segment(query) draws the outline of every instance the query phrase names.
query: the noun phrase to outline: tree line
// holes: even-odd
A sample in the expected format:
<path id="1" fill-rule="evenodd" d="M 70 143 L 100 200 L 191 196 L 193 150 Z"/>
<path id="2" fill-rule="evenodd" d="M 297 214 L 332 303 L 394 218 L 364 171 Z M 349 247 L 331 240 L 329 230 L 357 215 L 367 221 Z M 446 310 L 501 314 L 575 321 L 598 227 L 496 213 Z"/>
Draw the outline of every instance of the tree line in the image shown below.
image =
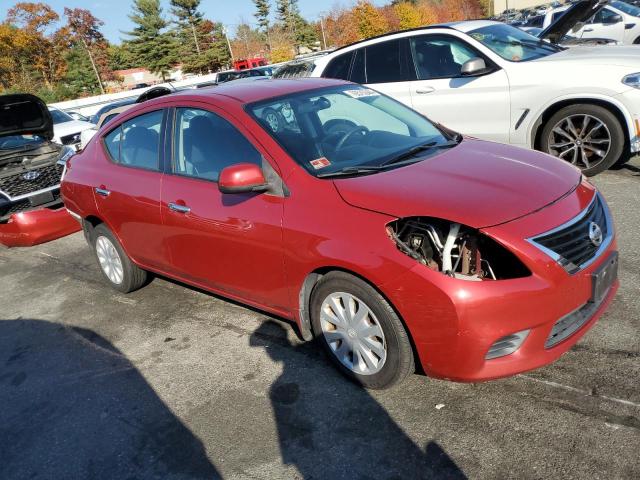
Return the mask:
<path id="1" fill-rule="evenodd" d="M 376 7 L 368 0 L 359 0 L 349 6 L 336 6 L 318 18 L 310 20 L 303 17 L 298 6 L 298 0 L 252 0 L 255 6 L 255 22 L 243 21 L 235 27 L 233 37 L 225 28 L 222 23 L 206 18 L 200 7 L 201 0 L 170 0 L 168 12 L 164 12 L 159 0 L 132 0 L 129 17 L 133 24 L 131 31 L 124 32 L 121 44 L 110 44 L 101 32 L 104 22 L 93 15 L 89 10 L 80 8 L 65 8 L 62 16 L 44 2 L 18 2 L 8 10 L 6 18 L 0 25 L 0 94 L 17 91 L 34 93 L 49 102 L 103 93 L 119 81 L 114 71 L 142 66 L 164 78 L 178 64 L 183 72 L 200 74 L 232 67 L 232 59 L 264 56 L 273 63 L 291 60 L 296 54 L 320 48 L 341 46 L 361 39 L 395 30 L 415 27 L 432 23 L 483 17 L 487 12 L 488 0 L 394 0 L 382 7 Z"/>

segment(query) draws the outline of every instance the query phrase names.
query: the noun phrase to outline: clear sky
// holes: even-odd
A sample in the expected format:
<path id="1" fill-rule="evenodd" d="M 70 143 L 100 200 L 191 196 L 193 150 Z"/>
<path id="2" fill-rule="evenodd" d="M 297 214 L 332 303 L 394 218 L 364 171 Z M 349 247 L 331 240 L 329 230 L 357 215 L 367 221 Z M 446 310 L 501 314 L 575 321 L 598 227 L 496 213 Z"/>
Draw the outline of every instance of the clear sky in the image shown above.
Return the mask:
<path id="1" fill-rule="evenodd" d="M 131 8 L 132 0 L 38 0 L 50 4 L 61 16 L 65 7 L 73 8 L 79 7 L 88 9 L 105 23 L 102 31 L 110 42 L 119 43 L 122 37 L 121 31 L 126 31 L 131 28 L 131 23 L 128 18 Z M 244 20 L 249 23 L 256 22 L 253 14 L 255 10 L 252 0 L 202 0 L 201 9 L 207 18 L 224 23 L 232 31 L 237 24 Z M 307 19 L 318 19 L 322 12 L 330 10 L 334 5 L 352 5 L 356 0 L 299 0 L 299 5 L 302 13 Z M 7 10 L 19 0 L 0 0 L 0 20 L 4 19 Z M 169 0 L 161 0 L 163 5 L 165 14 L 169 12 Z M 374 4 L 381 5 L 390 0 L 373 0 Z M 271 0 L 273 12 L 274 10 L 275 0 Z"/>

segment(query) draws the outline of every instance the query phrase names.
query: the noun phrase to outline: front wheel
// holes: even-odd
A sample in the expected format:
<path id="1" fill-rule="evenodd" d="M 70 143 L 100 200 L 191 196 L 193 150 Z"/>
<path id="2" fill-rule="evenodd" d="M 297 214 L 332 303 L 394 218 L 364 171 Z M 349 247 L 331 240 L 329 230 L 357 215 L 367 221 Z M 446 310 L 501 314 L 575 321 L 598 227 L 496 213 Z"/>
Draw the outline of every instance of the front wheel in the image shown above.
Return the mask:
<path id="1" fill-rule="evenodd" d="M 592 176 L 608 169 L 623 157 L 625 142 L 625 137 L 621 124 L 614 114 L 599 105 L 568 105 L 557 112 L 548 120 L 543 129 L 541 141 L 541 149 L 545 152 L 567 161 L 580 168 L 585 175 Z"/>
<path id="2" fill-rule="evenodd" d="M 397 314 L 385 299 L 370 285 L 358 278 L 343 272 L 331 272 L 321 279 L 312 292 L 310 310 L 312 325 L 317 342 L 321 345 L 337 368 L 348 377 L 367 388 L 376 389 L 385 389 L 401 382 L 414 370 L 414 360 L 411 345 L 406 331 Z"/>

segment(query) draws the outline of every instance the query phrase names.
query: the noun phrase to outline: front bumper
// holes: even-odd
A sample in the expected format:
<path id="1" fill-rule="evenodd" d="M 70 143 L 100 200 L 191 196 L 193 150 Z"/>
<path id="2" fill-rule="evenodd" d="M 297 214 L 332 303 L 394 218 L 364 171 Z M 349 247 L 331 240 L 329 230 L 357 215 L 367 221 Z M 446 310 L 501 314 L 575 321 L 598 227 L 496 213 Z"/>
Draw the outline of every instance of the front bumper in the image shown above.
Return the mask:
<path id="1" fill-rule="evenodd" d="M 8 221 L 4 223 L 0 223 L 0 243 L 8 247 L 31 246 L 53 240 L 70 234 L 79 231 L 81 227 L 78 221 L 71 216 L 62 205 L 60 208 L 54 209 L 45 208 L 18 213 L 11 216 Z"/>
<path id="2" fill-rule="evenodd" d="M 570 274 L 546 254 L 525 239 L 550 229 L 578 215 L 588 204 L 593 195 L 593 188 L 583 184 L 573 194 L 536 213 L 512 222 L 482 230 L 496 239 L 514 239 L 512 243 L 504 242 L 507 247 L 517 254 L 532 272 L 531 276 L 510 280 L 473 282 L 451 278 L 417 265 L 398 279 L 385 285 L 385 291 L 404 319 L 413 339 L 421 365 L 428 376 L 464 382 L 475 382 L 509 376 L 546 365 L 554 361 L 574 345 L 599 318 L 613 299 L 618 287 L 617 279 L 597 307 L 589 311 L 589 318 L 565 339 L 549 347 L 547 343 L 556 322 L 588 303 L 592 296 L 592 275 L 617 249 L 615 237 L 589 266 L 574 274 Z M 521 346 L 514 353 L 498 358 L 486 359 L 488 351 L 497 340 L 509 335 L 529 330 Z"/>

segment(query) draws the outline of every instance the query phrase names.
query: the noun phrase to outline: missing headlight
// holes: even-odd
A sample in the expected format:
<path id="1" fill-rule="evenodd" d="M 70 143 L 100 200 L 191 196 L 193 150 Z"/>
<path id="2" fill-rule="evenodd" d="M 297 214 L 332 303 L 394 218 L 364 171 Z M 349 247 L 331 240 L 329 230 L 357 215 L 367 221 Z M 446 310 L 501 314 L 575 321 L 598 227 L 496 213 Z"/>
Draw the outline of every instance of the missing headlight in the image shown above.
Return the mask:
<path id="1" fill-rule="evenodd" d="M 428 217 L 409 217 L 394 221 L 387 225 L 388 234 L 402 252 L 429 268 L 455 278 L 473 281 L 508 279 L 529 276 L 530 272 L 515 255 L 492 239 L 475 229 L 454 222 Z"/>

